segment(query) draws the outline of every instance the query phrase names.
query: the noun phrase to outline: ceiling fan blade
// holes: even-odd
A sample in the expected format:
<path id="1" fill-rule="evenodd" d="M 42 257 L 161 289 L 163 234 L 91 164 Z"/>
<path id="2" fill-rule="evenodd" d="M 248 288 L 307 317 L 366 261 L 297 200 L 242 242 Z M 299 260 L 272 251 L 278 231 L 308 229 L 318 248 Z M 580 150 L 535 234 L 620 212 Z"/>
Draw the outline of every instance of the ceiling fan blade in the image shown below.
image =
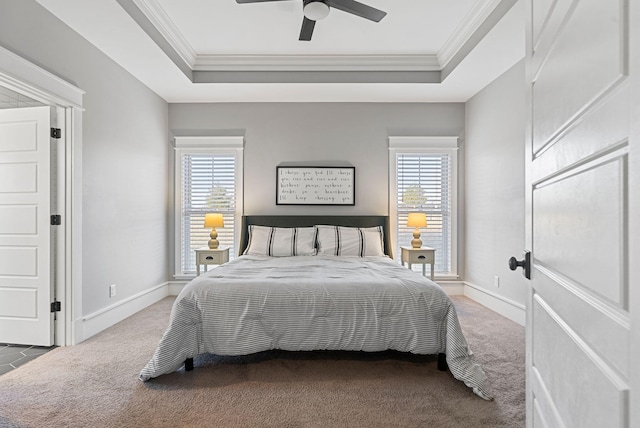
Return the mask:
<path id="1" fill-rule="evenodd" d="M 300 33 L 299 40 L 300 41 L 309 41 L 311 40 L 316 21 L 308 19 L 309 18 L 304 17 Z"/>
<path id="2" fill-rule="evenodd" d="M 288 0 L 236 0 L 237 3 L 240 4 L 254 3 L 265 2 L 285 1 L 290 1 Z"/>
<path id="3" fill-rule="evenodd" d="M 378 22 L 386 16 L 386 12 L 380 10 L 366 5 L 353 0 L 331 0 L 329 3 L 331 8 L 338 9 L 372 21 Z"/>

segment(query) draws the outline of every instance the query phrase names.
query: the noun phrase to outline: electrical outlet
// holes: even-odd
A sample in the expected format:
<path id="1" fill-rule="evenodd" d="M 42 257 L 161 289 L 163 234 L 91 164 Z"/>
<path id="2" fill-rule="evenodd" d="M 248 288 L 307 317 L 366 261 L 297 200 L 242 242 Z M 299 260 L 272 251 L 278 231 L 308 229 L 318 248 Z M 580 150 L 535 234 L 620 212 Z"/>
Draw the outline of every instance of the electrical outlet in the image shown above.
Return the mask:
<path id="1" fill-rule="evenodd" d="M 499 276 L 494 276 L 494 286 L 498 288 L 500 287 L 500 280 Z"/>
<path id="2" fill-rule="evenodd" d="M 109 297 L 112 298 L 116 296 L 116 284 L 113 284 L 109 286 Z"/>

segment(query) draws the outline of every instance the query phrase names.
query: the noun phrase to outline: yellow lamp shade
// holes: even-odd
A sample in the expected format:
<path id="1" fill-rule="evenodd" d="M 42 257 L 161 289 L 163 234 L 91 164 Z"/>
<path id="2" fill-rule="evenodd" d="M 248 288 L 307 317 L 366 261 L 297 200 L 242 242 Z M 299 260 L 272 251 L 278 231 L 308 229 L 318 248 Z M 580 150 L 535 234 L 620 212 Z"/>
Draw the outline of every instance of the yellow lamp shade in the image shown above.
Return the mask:
<path id="1" fill-rule="evenodd" d="M 407 227 L 415 227 L 413 234 L 414 239 L 411 242 L 413 248 L 419 248 L 422 246 L 422 242 L 420 238 L 420 234 L 419 227 L 427 227 L 426 214 L 424 213 L 408 213 Z"/>
<path id="2" fill-rule="evenodd" d="M 217 249 L 219 245 L 219 241 L 217 239 L 218 233 L 217 235 L 216 227 L 224 227 L 224 222 L 222 213 L 206 213 L 205 216 L 204 227 L 212 229 L 210 235 L 210 240 L 208 241 L 208 245 L 210 249 Z"/>
<path id="3" fill-rule="evenodd" d="M 426 227 L 427 225 L 426 214 L 424 213 L 409 213 L 408 215 L 407 226 L 410 227 L 416 227 L 414 228 L 422 227 Z"/>
<path id="4" fill-rule="evenodd" d="M 208 228 L 223 227 L 224 227 L 224 224 L 223 215 L 219 213 L 207 213 L 205 216 L 204 227 Z"/>

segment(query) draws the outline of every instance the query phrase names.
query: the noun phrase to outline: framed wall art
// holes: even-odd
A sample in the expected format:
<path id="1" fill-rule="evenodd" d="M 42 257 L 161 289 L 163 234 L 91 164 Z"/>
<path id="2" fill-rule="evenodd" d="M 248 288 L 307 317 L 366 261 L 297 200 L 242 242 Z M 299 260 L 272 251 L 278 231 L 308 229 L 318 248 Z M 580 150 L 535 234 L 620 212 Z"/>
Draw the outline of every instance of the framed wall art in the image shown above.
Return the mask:
<path id="1" fill-rule="evenodd" d="M 355 205 L 355 166 L 276 166 L 276 205 Z"/>

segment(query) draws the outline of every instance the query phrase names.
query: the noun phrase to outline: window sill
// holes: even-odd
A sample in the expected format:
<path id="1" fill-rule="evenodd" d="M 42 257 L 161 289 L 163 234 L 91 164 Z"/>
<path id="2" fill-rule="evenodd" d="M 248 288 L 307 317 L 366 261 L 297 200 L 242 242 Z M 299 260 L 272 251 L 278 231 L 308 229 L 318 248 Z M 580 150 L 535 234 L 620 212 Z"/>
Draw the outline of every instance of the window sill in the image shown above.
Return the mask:
<path id="1" fill-rule="evenodd" d="M 189 281 L 195 278 L 196 277 L 195 273 L 191 274 L 177 274 L 173 276 L 174 280 L 179 281 Z"/>

